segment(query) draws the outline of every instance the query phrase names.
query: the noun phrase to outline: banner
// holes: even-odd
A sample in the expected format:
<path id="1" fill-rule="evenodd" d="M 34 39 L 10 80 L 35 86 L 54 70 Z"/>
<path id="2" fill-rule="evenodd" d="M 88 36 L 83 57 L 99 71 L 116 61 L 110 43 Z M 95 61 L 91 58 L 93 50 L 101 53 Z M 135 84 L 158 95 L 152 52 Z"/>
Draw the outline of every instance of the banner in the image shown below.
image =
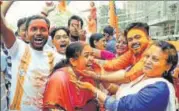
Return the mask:
<path id="1" fill-rule="evenodd" d="M 110 0 L 109 3 L 109 24 L 114 28 L 116 35 L 117 38 L 119 35 L 118 21 L 118 17 L 116 13 L 115 1 L 114 0 Z"/>
<path id="2" fill-rule="evenodd" d="M 66 0 L 60 0 L 59 3 L 58 7 L 60 12 L 65 12 L 66 10 L 66 5 L 67 7 L 66 2 Z"/>

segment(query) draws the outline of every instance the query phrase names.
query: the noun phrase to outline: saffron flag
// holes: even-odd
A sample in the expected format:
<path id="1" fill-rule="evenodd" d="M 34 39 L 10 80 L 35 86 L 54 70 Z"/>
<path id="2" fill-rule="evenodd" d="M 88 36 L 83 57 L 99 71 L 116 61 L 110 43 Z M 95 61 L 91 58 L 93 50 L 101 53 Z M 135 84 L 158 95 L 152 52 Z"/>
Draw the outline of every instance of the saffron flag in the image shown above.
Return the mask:
<path id="1" fill-rule="evenodd" d="M 116 37 L 120 36 L 119 35 L 118 21 L 118 17 L 116 13 L 115 1 L 114 0 L 110 0 L 109 3 L 109 23 L 114 29 L 116 33 Z"/>
<path id="2" fill-rule="evenodd" d="M 59 4 L 58 7 L 60 12 L 65 12 L 66 10 L 66 0 L 62 0 L 58 2 L 60 3 Z"/>

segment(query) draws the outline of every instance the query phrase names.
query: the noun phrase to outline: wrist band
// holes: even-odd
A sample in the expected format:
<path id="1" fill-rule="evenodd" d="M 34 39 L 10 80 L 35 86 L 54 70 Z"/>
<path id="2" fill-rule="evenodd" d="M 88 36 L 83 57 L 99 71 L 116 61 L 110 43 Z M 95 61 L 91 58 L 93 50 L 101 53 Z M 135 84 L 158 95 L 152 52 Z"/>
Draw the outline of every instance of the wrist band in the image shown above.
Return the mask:
<path id="1" fill-rule="evenodd" d="M 44 12 L 42 10 L 41 14 L 45 15 L 47 18 L 48 15 Z"/>

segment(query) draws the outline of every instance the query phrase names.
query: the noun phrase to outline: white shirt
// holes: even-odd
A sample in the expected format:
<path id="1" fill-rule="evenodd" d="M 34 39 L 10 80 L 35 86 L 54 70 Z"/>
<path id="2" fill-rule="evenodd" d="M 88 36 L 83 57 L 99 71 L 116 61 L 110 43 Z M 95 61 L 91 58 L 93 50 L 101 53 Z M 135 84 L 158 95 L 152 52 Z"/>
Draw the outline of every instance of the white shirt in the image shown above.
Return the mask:
<path id="1" fill-rule="evenodd" d="M 16 39 L 15 43 L 13 45 L 9 50 L 9 53 L 12 58 L 12 73 L 13 71 L 12 77 L 10 95 L 10 103 L 12 103 L 12 101 L 15 95 L 17 79 L 18 70 L 22 56 L 23 56 L 27 45 L 30 49 L 31 60 L 30 61 L 25 78 L 23 86 L 24 90 L 24 91 L 21 103 L 21 110 L 24 111 L 40 111 L 40 108 L 37 107 L 37 105 L 33 105 L 37 102 L 42 102 L 42 97 L 45 87 L 46 82 L 48 77 L 50 73 L 50 69 L 48 53 L 52 53 L 52 54 L 54 57 L 53 66 L 62 59 L 65 58 L 56 52 L 48 50 L 38 51 L 33 49 L 30 45 L 23 42 L 23 41 Z M 37 85 L 40 83 L 39 87 L 34 86 Z M 25 103 L 28 103 L 32 105 L 28 105 Z"/>

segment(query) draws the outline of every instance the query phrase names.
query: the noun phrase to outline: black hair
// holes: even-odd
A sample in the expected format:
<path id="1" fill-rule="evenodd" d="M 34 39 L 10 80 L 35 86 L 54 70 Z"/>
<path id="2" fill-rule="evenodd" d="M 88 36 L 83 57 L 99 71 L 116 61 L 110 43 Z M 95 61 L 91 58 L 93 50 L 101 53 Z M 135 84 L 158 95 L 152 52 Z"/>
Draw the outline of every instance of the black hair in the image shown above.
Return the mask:
<path id="1" fill-rule="evenodd" d="M 167 63 L 170 64 L 171 64 L 171 69 L 170 67 L 169 71 L 165 71 L 162 76 L 170 82 L 173 83 L 173 81 L 172 74 L 171 74 L 173 70 L 174 70 L 177 65 L 178 61 L 178 56 L 177 51 L 175 47 L 176 46 L 174 46 L 171 44 L 167 42 L 163 41 L 155 41 L 154 44 L 155 45 L 161 48 L 162 51 L 168 54 Z"/>
<path id="2" fill-rule="evenodd" d="M 54 28 L 51 32 L 50 35 L 52 38 L 53 39 L 55 35 L 56 32 L 60 30 L 62 30 L 66 32 L 68 37 L 70 33 L 71 32 L 67 29 L 69 28 L 63 27 L 58 27 Z"/>
<path id="3" fill-rule="evenodd" d="M 50 21 L 45 17 L 39 15 L 35 15 L 28 17 L 28 18 L 26 22 L 25 28 L 27 32 L 27 30 L 31 21 L 38 19 L 42 19 L 45 20 L 48 26 L 48 30 L 50 27 Z"/>
<path id="4" fill-rule="evenodd" d="M 105 36 L 102 35 L 104 34 L 99 33 L 95 33 L 91 35 L 89 39 L 89 43 L 91 47 L 95 48 L 94 40 L 95 42 L 95 40 L 98 41 Z"/>
<path id="5" fill-rule="evenodd" d="M 68 66 L 71 64 L 69 62 L 70 58 L 78 58 L 80 54 L 81 54 L 84 47 L 84 45 L 80 42 L 73 42 L 75 43 L 71 43 L 71 44 L 67 46 L 65 54 L 66 55 L 66 59 L 61 60 L 60 62 L 56 64 L 52 72 L 53 72 L 58 69 L 64 67 Z"/>
<path id="6" fill-rule="evenodd" d="M 132 23 L 128 25 L 124 32 L 124 36 L 127 37 L 127 33 L 133 28 L 137 28 L 144 29 L 146 32 L 148 36 L 149 34 L 149 25 L 146 23 L 138 22 L 134 22 L 136 23 Z"/>
<path id="7" fill-rule="evenodd" d="M 15 31 L 15 36 L 19 36 L 18 33 L 18 32 L 20 29 L 21 25 L 26 24 L 27 18 L 28 17 L 22 17 L 24 18 L 20 18 L 17 23 L 17 28 L 18 28 L 16 32 Z"/>
<path id="8" fill-rule="evenodd" d="M 72 20 L 76 20 L 81 22 L 81 27 L 83 27 L 83 22 L 82 18 L 76 15 L 74 15 L 70 17 L 68 21 L 68 28 L 70 25 Z"/>
<path id="9" fill-rule="evenodd" d="M 109 34 L 109 36 L 112 36 L 114 33 L 114 28 L 111 26 L 110 25 L 106 26 L 103 30 L 103 32 Z"/>
<path id="10" fill-rule="evenodd" d="M 17 23 L 17 27 L 20 28 L 20 26 L 26 23 L 27 19 L 26 17 L 19 19 Z"/>

